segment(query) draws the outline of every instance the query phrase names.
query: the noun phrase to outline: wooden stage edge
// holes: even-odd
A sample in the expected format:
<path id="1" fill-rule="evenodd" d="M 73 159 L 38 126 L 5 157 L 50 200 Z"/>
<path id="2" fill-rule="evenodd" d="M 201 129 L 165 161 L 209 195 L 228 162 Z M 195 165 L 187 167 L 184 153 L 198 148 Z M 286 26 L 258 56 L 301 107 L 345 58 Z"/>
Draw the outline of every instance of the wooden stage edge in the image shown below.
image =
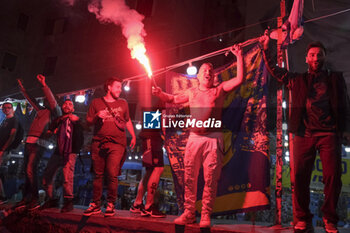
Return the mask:
<path id="1" fill-rule="evenodd" d="M 0 227 L 0 233 L 18 233 L 22 232 L 35 233 L 41 232 L 50 233 L 75 233 L 82 232 L 86 233 L 95 232 L 121 232 L 125 233 L 134 232 L 144 232 L 189 233 L 203 232 L 222 233 L 246 233 L 250 232 L 261 233 L 293 233 L 292 227 L 278 227 L 274 226 L 270 227 L 266 226 L 238 223 L 234 220 L 230 221 L 228 220 L 223 224 L 212 224 L 212 228 L 201 229 L 198 224 L 194 224 L 183 226 L 175 225 L 173 222 L 176 217 L 171 215 L 164 218 L 141 217 L 140 214 L 134 214 L 126 210 L 117 210 L 115 217 L 104 217 L 103 213 L 87 217 L 83 215 L 83 209 L 75 209 L 71 212 L 62 214 L 59 210 L 54 208 L 30 213 L 22 212 L 23 213 L 14 212 L 1 220 Z M 198 217 L 196 222 L 199 222 Z"/>

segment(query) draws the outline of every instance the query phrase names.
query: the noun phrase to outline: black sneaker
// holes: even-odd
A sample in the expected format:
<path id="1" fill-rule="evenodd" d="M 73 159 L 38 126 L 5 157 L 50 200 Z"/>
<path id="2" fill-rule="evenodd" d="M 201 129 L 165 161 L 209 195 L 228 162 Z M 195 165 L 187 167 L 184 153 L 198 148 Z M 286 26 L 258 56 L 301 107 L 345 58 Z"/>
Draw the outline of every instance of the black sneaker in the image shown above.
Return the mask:
<path id="1" fill-rule="evenodd" d="M 106 208 L 105 215 L 103 216 L 107 217 L 110 217 L 115 215 L 115 207 L 113 203 L 109 202 L 108 204 L 107 202 L 107 206 Z"/>
<path id="2" fill-rule="evenodd" d="M 303 221 L 298 221 L 294 227 L 294 233 L 314 233 L 314 229 L 313 226 L 311 222 Z"/>
<path id="3" fill-rule="evenodd" d="M 14 205 L 13 209 L 16 209 L 14 210 L 25 208 L 27 205 L 28 204 L 26 200 L 22 200 L 18 202 Z"/>
<path id="4" fill-rule="evenodd" d="M 333 223 L 324 218 L 323 219 L 325 231 L 327 233 L 339 233 L 339 229 L 338 231 L 336 224 Z"/>
<path id="5" fill-rule="evenodd" d="M 144 206 L 141 202 L 141 204 L 135 206 L 133 203 L 132 207 L 131 205 L 130 212 L 135 213 L 142 213 L 143 209 L 144 211 Z"/>
<path id="6" fill-rule="evenodd" d="M 64 200 L 64 204 L 63 207 L 62 207 L 60 212 L 63 213 L 69 212 L 73 210 L 74 208 L 73 202 L 73 198 L 69 198 L 68 200 L 68 198 Z"/>
<path id="7" fill-rule="evenodd" d="M 146 209 L 143 209 L 145 210 L 141 212 L 141 216 L 145 216 L 143 217 L 149 216 L 157 218 L 164 218 L 166 215 L 158 210 L 155 205 L 151 205 L 150 208 Z"/>
<path id="8" fill-rule="evenodd" d="M 90 216 L 96 214 L 101 213 L 101 209 L 99 205 L 98 207 L 93 201 L 89 206 L 88 209 L 85 210 L 83 215 L 86 216 Z"/>

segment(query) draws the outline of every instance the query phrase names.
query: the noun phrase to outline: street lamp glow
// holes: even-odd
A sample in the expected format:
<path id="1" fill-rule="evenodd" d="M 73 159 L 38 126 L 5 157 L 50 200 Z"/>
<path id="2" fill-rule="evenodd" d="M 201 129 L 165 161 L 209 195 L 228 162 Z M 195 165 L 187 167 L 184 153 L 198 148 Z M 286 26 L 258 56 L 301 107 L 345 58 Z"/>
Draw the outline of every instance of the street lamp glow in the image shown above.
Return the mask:
<path id="1" fill-rule="evenodd" d="M 141 130 L 142 128 L 142 126 L 139 121 L 135 126 L 135 127 L 137 130 Z"/>
<path id="2" fill-rule="evenodd" d="M 282 126 L 282 130 L 287 130 L 288 129 L 287 124 L 288 123 L 283 123 Z"/>
<path id="3" fill-rule="evenodd" d="M 282 108 L 286 109 L 287 108 L 287 104 L 285 100 L 282 102 Z"/>
<path id="4" fill-rule="evenodd" d="M 128 80 L 125 85 L 124 88 L 125 91 L 130 91 L 130 80 Z"/>
<path id="5" fill-rule="evenodd" d="M 76 95 L 75 98 L 75 102 L 82 103 L 86 102 L 85 101 L 85 95 Z"/>
<path id="6" fill-rule="evenodd" d="M 197 68 L 190 63 L 188 69 L 187 67 L 187 71 L 186 69 L 188 75 L 196 75 L 197 73 Z"/>

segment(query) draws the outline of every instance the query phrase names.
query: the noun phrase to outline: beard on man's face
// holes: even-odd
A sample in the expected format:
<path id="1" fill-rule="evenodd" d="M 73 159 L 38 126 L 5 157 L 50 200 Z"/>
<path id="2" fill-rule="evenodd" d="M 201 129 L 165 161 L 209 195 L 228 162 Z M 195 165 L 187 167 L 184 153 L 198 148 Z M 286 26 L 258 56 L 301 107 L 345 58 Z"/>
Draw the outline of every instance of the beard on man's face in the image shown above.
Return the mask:
<path id="1" fill-rule="evenodd" d="M 63 108 L 62 110 L 63 114 L 69 114 L 73 112 L 70 108 Z"/>
<path id="2" fill-rule="evenodd" d="M 111 96 L 115 99 L 118 99 L 120 95 L 120 93 L 116 92 L 111 92 Z"/>
<path id="3" fill-rule="evenodd" d="M 316 61 L 314 62 L 309 62 L 308 65 L 310 71 L 316 72 L 321 70 L 323 66 L 324 62 L 322 61 Z"/>

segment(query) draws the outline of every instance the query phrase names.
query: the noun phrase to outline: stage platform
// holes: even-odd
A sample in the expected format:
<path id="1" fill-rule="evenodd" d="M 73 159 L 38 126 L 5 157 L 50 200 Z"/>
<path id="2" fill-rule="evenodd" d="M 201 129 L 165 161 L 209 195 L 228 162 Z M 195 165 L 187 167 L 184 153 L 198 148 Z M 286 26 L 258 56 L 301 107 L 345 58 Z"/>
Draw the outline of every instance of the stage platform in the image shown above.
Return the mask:
<path id="1" fill-rule="evenodd" d="M 211 228 L 205 229 L 201 229 L 198 224 L 194 224 L 183 226 L 177 226 L 172 221 L 178 216 L 168 216 L 165 218 L 160 218 L 142 217 L 138 214 L 133 214 L 125 210 L 117 210 L 115 217 L 104 217 L 103 213 L 87 217 L 82 215 L 84 210 L 75 208 L 72 212 L 61 214 L 58 209 L 45 209 L 47 210 L 37 211 L 30 213 L 22 212 L 13 212 L 3 219 L 0 228 L 0 233 L 21 233 L 19 232 L 38 233 L 42 232 L 49 233 L 58 233 L 63 232 L 67 233 L 90 232 L 120 232 L 124 233 L 135 232 L 146 232 L 153 233 L 158 232 L 173 233 L 177 232 L 186 233 L 206 232 L 219 233 L 246 233 L 250 232 L 259 233 L 293 233 L 292 227 L 273 227 L 258 225 L 253 225 L 248 222 L 240 222 L 232 220 L 218 221 L 214 220 Z M 350 229 L 340 229 L 340 233 L 350 232 Z M 321 228 L 316 228 L 316 233 L 325 231 Z"/>

